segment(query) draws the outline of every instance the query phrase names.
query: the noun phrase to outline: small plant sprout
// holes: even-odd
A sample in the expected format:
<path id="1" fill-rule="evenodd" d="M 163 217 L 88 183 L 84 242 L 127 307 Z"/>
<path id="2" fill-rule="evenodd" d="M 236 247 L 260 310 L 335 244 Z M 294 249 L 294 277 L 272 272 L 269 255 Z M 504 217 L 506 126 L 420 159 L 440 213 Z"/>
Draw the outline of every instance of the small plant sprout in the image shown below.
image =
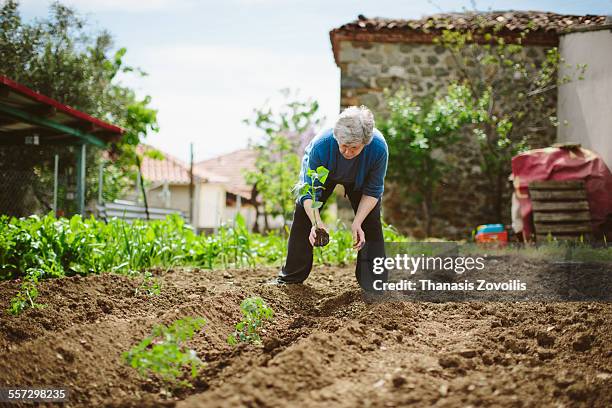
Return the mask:
<path id="1" fill-rule="evenodd" d="M 231 346 L 235 345 L 239 342 L 248 342 L 258 344 L 262 342 L 259 333 L 260 328 L 263 324 L 264 320 L 271 320 L 273 317 L 273 310 L 259 297 L 250 297 L 243 300 L 240 306 L 244 318 L 240 322 L 236 324 L 234 333 L 229 335 L 227 341 Z"/>
<path id="2" fill-rule="evenodd" d="M 38 296 L 38 290 L 37 286 L 41 275 L 41 271 L 36 269 L 30 269 L 24 278 L 19 291 L 11 300 L 10 306 L 8 310 L 10 314 L 17 315 L 23 312 L 27 308 L 41 308 L 45 306 L 37 303 L 35 301 Z"/>
<path id="3" fill-rule="evenodd" d="M 322 207 L 324 204 L 316 199 L 316 194 L 317 190 L 322 190 L 325 188 L 321 185 L 319 186 L 315 185 L 316 181 L 320 181 L 320 184 L 324 184 L 329 174 L 329 170 L 323 166 L 319 166 L 316 170 L 308 169 L 307 175 L 311 180 L 310 184 L 304 183 L 300 189 L 300 194 L 305 195 L 307 194 L 311 196 L 313 201 L 312 208 L 315 225 L 316 233 L 315 243 L 314 246 L 326 246 L 329 242 L 329 234 L 322 228 L 318 227 L 315 214 L 315 210 Z"/>
<path id="4" fill-rule="evenodd" d="M 122 359 L 133 368 L 137 369 L 142 376 L 146 376 L 150 373 L 158 374 L 164 381 L 176 385 L 187 387 L 193 386 L 186 380 L 178 380 L 187 374 L 187 368 L 191 379 L 195 378 L 204 364 L 198 357 L 195 351 L 187 347 L 185 343 L 193 337 L 206 323 L 205 319 L 198 317 L 187 317 L 176 321 L 171 326 L 158 325 L 153 329 L 152 334 L 128 351 L 122 354 Z"/>
<path id="5" fill-rule="evenodd" d="M 150 271 L 145 271 L 143 274 L 143 279 L 141 283 L 135 290 L 135 295 L 137 296 L 141 294 L 148 296 L 155 296 L 160 294 L 162 285 L 159 279 L 155 278 Z"/>

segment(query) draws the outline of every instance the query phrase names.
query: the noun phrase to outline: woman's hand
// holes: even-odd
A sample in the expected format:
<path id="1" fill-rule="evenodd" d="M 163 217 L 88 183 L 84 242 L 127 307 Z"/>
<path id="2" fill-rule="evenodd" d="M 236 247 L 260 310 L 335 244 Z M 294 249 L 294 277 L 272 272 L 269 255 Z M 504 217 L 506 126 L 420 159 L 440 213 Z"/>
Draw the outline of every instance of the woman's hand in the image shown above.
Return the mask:
<path id="1" fill-rule="evenodd" d="M 353 223 L 351 227 L 353 240 L 353 249 L 357 250 L 361 250 L 362 248 L 365 244 L 365 235 L 360 223 Z"/>
<path id="2" fill-rule="evenodd" d="M 320 228 L 324 229 L 329 235 L 329 230 L 327 226 L 325 226 L 322 222 L 318 222 L 316 227 L 313 223 L 310 233 L 309 237 L 309 241 L 312 246 L 314 246 L 315 241 L 316 237 L 316 228 Z"/>

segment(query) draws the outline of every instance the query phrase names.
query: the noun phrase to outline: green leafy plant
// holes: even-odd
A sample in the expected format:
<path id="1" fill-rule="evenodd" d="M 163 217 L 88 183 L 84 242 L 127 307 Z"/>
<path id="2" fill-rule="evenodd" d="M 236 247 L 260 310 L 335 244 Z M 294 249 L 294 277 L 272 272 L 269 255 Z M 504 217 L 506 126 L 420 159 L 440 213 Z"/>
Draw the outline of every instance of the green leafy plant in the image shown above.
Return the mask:
<path id="1" fill-rule="evenodd" d="M 387 178 L 395 183 L 403 196 L 413 200 L 414 204 L 421 207 L 424 231 L 427 236 L 431 236 L 435 205 L 435 193 L 442 180 L 453 169 L 444 156 L 446 151 L 460 140 L 461 136 L 459 131 L 464 125 L 479 122 L 480 107 L 488 102 L 484 99 L 475 101 L 470 89 L 465 85 L 452 84 L 444 91 L 434 97 L 416 101 L 410 93 L 403 89 L 391 94 L 387 92 L 389 113 L 387 119 L 381 123 L 380 129 L 385 134 L 390 154 L 393 160 L 389 161 Z"/>
<path id="2" fill-rule="evenodd" d="M 206 323 L 205 319 L 198 317 L 186 317 L 176 321 L 171 326 L 159 325 L 153 329 L 152 334 L 128 351 L 122 354 L 122 359 L 133 368 L 137 369 L 141 376 L 146 376 L 152 373 L 159 375 L 163 381 L 181 386 L 190 387 L 189 380 L 178 380 L 188 373 L 191 379 L 197 376 L 204 363 L 197 355 L 195 351 L 189 348 L 185 344 L 188 340 L 192 339 L 195 334 L 203 328 Z"/>
<path id="3" fill-rule="evenodd" d="M 504 21 L 493 24 L 486 18 L 476 13 L 470 30 L 444 29 L 434 42 L 442 46 L 450 53 L 451 61 L 459 80 L 470 89 L 470 95 L 473 101 L 486 100 L 480 107 L 479 120 L 473 130 L 479 145 L 482 173 L 488 178 L 490 185 L 489 207 L 496 219 L 504 219 L 504 205 L 509 202 L 510 190 L 506 182 L 512 157 L 537 143 L 540 148 L 543 139 L 551 143 L 555 137 L 555 127 L 559 124 L 556 115 L 556 95 L 558 86 L 581 78 L 587 68 L 584 63 L 571 66 L 564 61 L 557 47 L 548 48 L 527 46 L 525 39 L 534 32 L 534 25 L 532 21 L 514 38 L 506 36 Z M 561 73 L 558 68 L 564 68 Z"/>
<path id="4" fill-rule="evenodd" d="M 141 283 L 135 290 L 135 295 L 143 294 L 147 296 L 155 296 L 160 294 L 162 285 L 161 281 L 153 276 L 153 274 L 149 271 L 145 271 L 143 274 L 143 278 Z"/>
<path id="5" fill-rule="evenodd" d="M 324 203 L 317 200 L 317 194 L 318 190 L 324 190 L 323 184 L 326 182 L 329 172 L 329 170 L 323 166 L 318 166 L 316 170 L 308 168 L 307 175 L 310 180 L 310 183 L 304 183 L 298 186 L 299 195 L 309 195 L 312 199 L 312 208 L 314 221 L 314 225 L 316 230 L 315 246 L 326 246 L 329 242 L 329 235 L 323 228 L 319 228 L 314 210 L 321 208 Z"/>
<path id="6" fill-rule="evenodd" d="M 259 333 L 260 329 L 263 324 L 264 320 L 271 320 L 273 317 L 273 310 L 259 297 L 250 297 L 243 300 L 240 306 L 244 318 L 240 322 L 236 324 L 234 333 L 229 335 L 227 341 L 231 345 L 235 345 L 239 342 L 261 343 L 261 339 Z"/>
<path id="7" fill-rule="evenodd" d="M 37 286 L 39 281 L 40 271 L 31 268 L 22 283 L 19 292 L 11 299 L 9 311 L 10 314 L 17 315 L 24 311 L 27 308 L 40 308 L 45 305 L 36 303 L 35 301 L 38 296 L 38 290 Z"/>

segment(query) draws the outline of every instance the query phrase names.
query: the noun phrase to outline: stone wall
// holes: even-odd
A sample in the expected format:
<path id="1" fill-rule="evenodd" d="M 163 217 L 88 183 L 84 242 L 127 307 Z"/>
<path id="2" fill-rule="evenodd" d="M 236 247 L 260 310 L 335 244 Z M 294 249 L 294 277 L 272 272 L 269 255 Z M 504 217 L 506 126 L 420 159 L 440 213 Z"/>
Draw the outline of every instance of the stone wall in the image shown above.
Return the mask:
<path id="1" fill-rule="evenodd" d="M 442 46 L 433 44 L 424 44 L 341 41 L 337 61 L 341 71 L 341 106 L 365 105 L 374 111 L 378 120 L 385 116 L 386 105 L 383 89 L 396 89 L 402 86 L 411 90 L 414 96 L 424 96 L 445 88 L 451 82 L 458 79 L 456 65 L 450 52 Z M 480 167 L 480 154 L 478 144 L 472 133 L 468 131 L 460 143 L 440 155 L 457 169 L 445 179 L 435 195 L 436 208 L 434 210 L 433 235 L 456 239 L 469 238 L 471 230 L 478 224 L 500 222 L 510 224 L 510 185 L 505 192 L 505 218 L 501 220 L 495 218 L 491 201 L 491 187 Z M 387 183 L 385 194 L 385 219 L 405 232 L 423 238 L 424 232 L 421 217 L 422 211 L 408 200 L 399 196 L 397 187 Z M 534 148 L 550 145 L 554 140 L 556 131 L 552 128 L 530 139 L 530 146 Z M 539 46 L 525 46 L 525 60 L 536 62 L 543 60 L 547 48 Z M 551 99 L 551 104 L 557 103 Z"/>

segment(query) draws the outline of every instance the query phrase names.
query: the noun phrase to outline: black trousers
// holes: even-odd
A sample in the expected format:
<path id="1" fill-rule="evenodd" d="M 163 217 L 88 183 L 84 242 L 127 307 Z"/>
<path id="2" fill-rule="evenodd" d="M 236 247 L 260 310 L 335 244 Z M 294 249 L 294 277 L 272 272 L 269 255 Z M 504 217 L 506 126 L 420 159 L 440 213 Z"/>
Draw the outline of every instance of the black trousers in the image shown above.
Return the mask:
<path id="1" fill-rule="evenodd" d="M 293 220 L 289 236 L 287 258 L 286 263 L 279 274 L 280 280 L 289 283 L 300 283 L 307 279 L 312 269 L 313 263 L 313 247 L 308 240 L 312 225 L 304 208 L 300 203 L 296 203 Z M 366 217 L 362 223 L 366 244 L 358 253 L 355 273 L 357 281 L 363 289 L 369 292 L 373 291 L 373 281 L 378 280 L 387 281 L 387 271 L 377 275 L 373 271 L 373 258 L 385 256 L 384 243 L 381 220 L 381 199 Z M 342 183 L 348 198 L 355 213 L 356 213 L 363 193 L 353 190 L 353 184 Z M 338 183 L 332 180 L 328 179 L 324 185 L 325 188 L 322 193 L 320 201 L 325 203 Z"/>

